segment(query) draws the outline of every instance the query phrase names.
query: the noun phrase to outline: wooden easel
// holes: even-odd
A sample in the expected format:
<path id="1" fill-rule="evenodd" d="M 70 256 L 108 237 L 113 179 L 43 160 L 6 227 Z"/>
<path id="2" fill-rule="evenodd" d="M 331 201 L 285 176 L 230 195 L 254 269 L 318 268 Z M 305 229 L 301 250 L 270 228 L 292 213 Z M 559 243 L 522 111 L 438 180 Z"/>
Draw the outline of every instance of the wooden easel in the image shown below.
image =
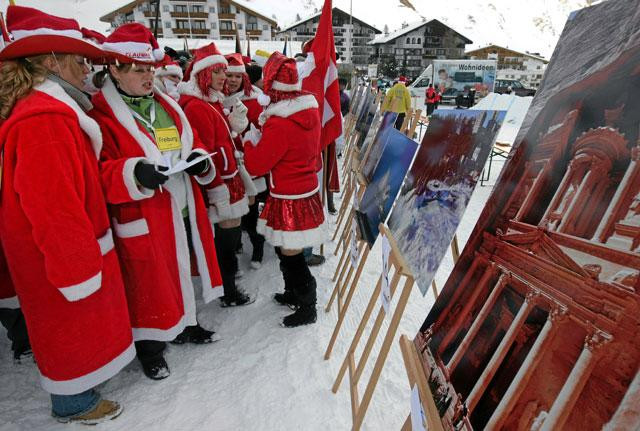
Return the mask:
<path id="1" fill-rule="evenodd" d="M 430 431 L 443 431 L 442 423 L 439 419 L 439 414 L 437 409 L 430 389 L 428 383 L 428 378 L 425 373 L 420 360 L 420 356 L 416 349 L 414 343 L 409 340 L 406 335 L 401 335 L 399 342 L 409 381 L 409 387 L 417 386 L 419 392 L 421 404 L 427 420 L 426 429 Z M 411 431 L 411 415 L 409 415 L 401 428 L 402 431 Z"/>
<path id="2" fill-rule="evenodd" d="M 385 310 L 380 306 L 375 320 L 361 356 L 356 365 L 355 353 L 373 311 L 379 299 L 384 274 L 380 275 L 350 346 L 346 354 L 331 391 L 337 393 L 345 373 L 349 371 L 349 382 L 353 422 L 353 430 L 359 430 L 362 424 L 374 391 L 408 301 L 414 282 L 414 278 L 395 241 L 389 229 L 382 223 L 379 227 L 382 235 L 386 236 L 391 246 L 391 253 L 389 259 L 389 269 L 394 268 L 394 275 L 390 282 L 390 292 L 393 299 L 401 277 L 405 277 L 405 282 L 402 288 L 399 299 L 393 314 L 379 354 L 362 399 L 358 399 L 358 384 L 365 366 L 378 336 L 385 317 Z M 357 279 L 352 283 L 344 303 L 339 311 L 339 319 L 325 354 L 327 360 L 330 353 L 357 285 Z M 455 234 L 451 246 L 454 262 L 459 258 L 457 238 Z M 437 298 L 437 290 L 434 280 L 431 285 Z M 421 395 L 421 400 L 426 400 L 425 395 Z"/>

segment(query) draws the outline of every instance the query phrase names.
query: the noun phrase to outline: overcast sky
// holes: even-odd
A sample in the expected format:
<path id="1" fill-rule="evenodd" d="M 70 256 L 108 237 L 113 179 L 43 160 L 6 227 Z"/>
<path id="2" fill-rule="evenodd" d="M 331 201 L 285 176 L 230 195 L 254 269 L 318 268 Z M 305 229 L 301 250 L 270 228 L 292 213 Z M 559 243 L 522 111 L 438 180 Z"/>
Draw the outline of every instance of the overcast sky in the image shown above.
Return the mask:
<path id="1" fill-rule="evenodd" d="M 468 48 L 494 43 L 522 51 L 539 52 L 549 58 L 570 12 L 585 5 L 589 0 L 450 0 L 434 2 L 429 0 L 411 0 L 418 12 L 399 6 L 398 0 L 353 0 L 353 15 L 365 22 L 375 26 L 381 30 L 387 25 L 391 31 L 401 27 L 402 23 L 419 21 L 423 15 L 427 19 L 435 18 L 444 22 L 473 41 L 473 45 Z M 76 18 L 82 25 L 104 32 L 108 29 L 108 25 L 99 21 L 99 17 L 131 1 L 129 0 L 16 0 L 16 4 L 40 8 L 49 13 Z M 314 7 L 322 8 L 323 0 L 245 0 L 254 5 L 256 10 L 270 16 L 275 14 L 281 26 L 294 22 L 297 14 L 304 18 L 313 12 Z M 333 5 L 349 13 L 350 0 L 334 0 Z M 9 0 L 0 0 L 0 10 L 5 10 Z"/>

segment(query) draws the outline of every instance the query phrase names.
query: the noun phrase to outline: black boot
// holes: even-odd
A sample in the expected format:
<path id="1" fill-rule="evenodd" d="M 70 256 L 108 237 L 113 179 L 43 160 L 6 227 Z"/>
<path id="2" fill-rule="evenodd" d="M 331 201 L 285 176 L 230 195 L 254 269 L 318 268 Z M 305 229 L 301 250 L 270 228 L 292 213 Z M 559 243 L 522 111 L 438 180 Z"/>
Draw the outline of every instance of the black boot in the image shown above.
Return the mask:
<path id="1" fill-rule="evenodd" d="M 148 340 L 143 340 L 141 341 L 136 341 L 135 346 L 138 358 L 141 363 L 144 374 L 149 378 L 153 380 L 161 380 L 166 378 L 171 374 L 167 363 L 163 356 L 163 353 L 166 347 L 166 343 L 158 341 Z"/>
<path id="2" fill-rule="evenodd" d="M 292 276 L 286 264 L 286 256 L 283 255 L 277 246 L 275 249 L 277 255 L 280 260 L 280 269 L 283 276 L 284 284 L 284 293 L 277 293 L 274 295 L 274 299 L 278 304 L 282 305 L 287 306 L 294 310 L 298 307 L 298 302 L 293 290 L 294 279 L 292 281 Z"/>
<path id="3" fill-rule="evenodd" d="M 242 217 L 242 226 L 248 235 L 253 248 L 251 262 L 251 266 L 255 269 L 259 269 L 262 263 L 265 238 L 258 233 L 256 229 L 259 216 L 259 202 L 256 200 L 249 208 L 249 213 Z"/>
<path id="4" fill-rule="evenodd" d="M 223 283 L 224 295 L 221 299 L 221 303 L 223 307 L 242 305 L 248 304 L 252 302 L 250 297 L 236 287 L 236 276 L 238 269 L 238 261 L 235 253 L 241 234 L 241 227 L 229 228 L 221 228 L 216 223 L 215 228 L 215 243 L 219 266 L 221 273 Z"/>
<path id="5" fill-rule="evenodd" d="M 296 312 L 283 318 L 283 327 L 294 327 L 314 323 L 316 319 L 316 282 L 307 265 L 303 253 L 292 256 L 282 256 L 281 260 L 287 271 L 298 306 Z"/>
<path id="6" fill-rule="evenodd" d="M 203 328 L 198 324 L 193 326 L 188 326 L 170 343 L 175 344 L 183 344 L 187 343 L 196 344 L 207 344 L 221 340 L 214 331 L 210 331 Z"/>
<path id="7" fill-rule="evenodd" d="M 329 191 L 327 191 L 327 207 L 328 211 L 331 215 L 335 215 L 337 212 L 336 208 L 335 208 L 333 196 L 333 192 Z"/>

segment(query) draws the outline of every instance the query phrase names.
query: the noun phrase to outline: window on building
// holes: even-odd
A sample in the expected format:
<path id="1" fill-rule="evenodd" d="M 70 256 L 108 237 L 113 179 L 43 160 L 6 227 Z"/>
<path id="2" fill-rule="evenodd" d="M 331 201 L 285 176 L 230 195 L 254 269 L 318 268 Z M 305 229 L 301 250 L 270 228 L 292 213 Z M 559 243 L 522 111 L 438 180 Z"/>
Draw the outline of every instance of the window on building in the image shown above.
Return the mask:
<path id="1" fill-rule="evenodd" d="M 214 13 L 216 12 L 215 7 L 209 7 L 209 11 L 210 13 Z"/>
<path id="2" fill-rule="evenodd" d="M 411 43 L 414 44 L 416 43 L 416 38 L 415 37 L 411 39 Z"/>
<path id="3" fill-rule="evenodd" d="M 224 20 L 222 21 L 220 21 L 220 30 L 232 30 L 234 29 L 232 21 L 228 21 Z"/>
<path id="4" fill-rule="evenodd" d="M 187 6 L 185 5 L 174 5 L 174 12 L 185 13 L 189 12 L 188 11 Z"/>
<path id="5" fill-rule="evenodd" d="M 265 24 L 265 25 L 262 26 L 263 31 L 267 31 L 269 30 L 269 26 Z"/>
<path id="6" fill-rule="evenodd" d="M 190 11 L 196 13 L 204 13 L 204 6 L 200 5 L 191 5 L 190 7 Z"/>
<path id="7" fill-rule="evenodd" d="M 446 55 L 446 50 L 444 49 L 436 49 L 436 55 Z"/>
<path id="8" fill-rule="evenodd" d="M 257 17 L 249 15 L 247 15 L 246 20 L 246 29 L 249 30 L 257 30 L 259 29 L 257 19 Z"/>
<path id="9" fill-rule="evenodd" d="M 189 29 L 189 21 L 187 20 L 176 20 L 176 28 L 179 29 Z"/>
<path id="10" fill-rule="evenodd" d="M 217 24 L 216 22 L 212 22 L 211 25 L 211 29 L 213 30 L 217 29 Z"/>
<path id="11" fill-rule="evenodd" d="M 221 2 L 220 5 L 219 13 L 224 14 L 230 14 L 231 12 L 231 8 L 230 4 Z"/>
<path id="12" fill-rule="evenodd" d="M 168 5 L 163 5 L 163 9 L 162 7 L 163 12 L 170 12 L 170 6 Z"/>
<path id="13" fill-rule="evenodd" d="M 124 22 L 134 22 L 134 13 L 132 12 L 125 14 L 124 18 Z"/>
<path id="14" fill-rule="evenodd" d="M 164 27 L 167 28 L 171 28 L 172 26 L 172 25 L 171 21 L 165 21 L 164 23 Z"/>
<path id="15" fill-rule="evenodd" d="M 419 36 L 417 39 L 417 44 L 421 44 L 421 39 Z"/>
<path id="16" fill-rule="evenodd" d="M 243 29 L 243 25 L 242 23 L 238 23 L 237 26 L 238 29 L 241 30 Z"/>
<path id="17" fill-rule="evenodd" d="M 206 30 L 206 22 L 203 20 L 199 20 L 195 21 L 192 21 L 192 29 Z"/>
<path id="18" fill-rule="evenodd" d="M 411 43 L 410 38 L 411 37 L 407 37 L 406 40 L 406 44 L 410 44 Z"/>

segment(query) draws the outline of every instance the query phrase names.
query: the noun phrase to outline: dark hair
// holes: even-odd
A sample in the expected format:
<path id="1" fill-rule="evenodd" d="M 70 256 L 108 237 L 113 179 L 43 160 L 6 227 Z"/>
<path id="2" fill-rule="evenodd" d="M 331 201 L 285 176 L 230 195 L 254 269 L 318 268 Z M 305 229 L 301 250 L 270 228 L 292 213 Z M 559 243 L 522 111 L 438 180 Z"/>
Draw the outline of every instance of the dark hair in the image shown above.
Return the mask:
<path id="1" fill-rule="evenodd" d="M 339 78 L 339 85 L 345 85 L 346 87 L 347 83 L 347 80 L 344 78 Z"/>
<path id="2" fill-rule="evenodd" d="M 93 76 L 92 81 L 94 86 L 99 89 L 103 88 L 108 75 L 115 83 L 115 81 L 109 70 L 109 65 L 107 65 L 100 71 L 96 72 Z M 122 72 L 128 72 L 132 67 L 131 62 L 126 64 L 120 64 L 115 67 Z"/>
<path id="3" fill-rule="evenodd" d="M 441 72 L 447 73 L 447 70 L 445 69 L 440 69 L 438 72 L 438 74 L 443 73 Z"/>
<path id="4" fill-rule="evenodd" d="M 250 64 L 246 66 L 246 70 L 248 75 L 252 85 L 253 84 L 254 84 L 262 78 L 262 67 L 256 64 Z"/>

